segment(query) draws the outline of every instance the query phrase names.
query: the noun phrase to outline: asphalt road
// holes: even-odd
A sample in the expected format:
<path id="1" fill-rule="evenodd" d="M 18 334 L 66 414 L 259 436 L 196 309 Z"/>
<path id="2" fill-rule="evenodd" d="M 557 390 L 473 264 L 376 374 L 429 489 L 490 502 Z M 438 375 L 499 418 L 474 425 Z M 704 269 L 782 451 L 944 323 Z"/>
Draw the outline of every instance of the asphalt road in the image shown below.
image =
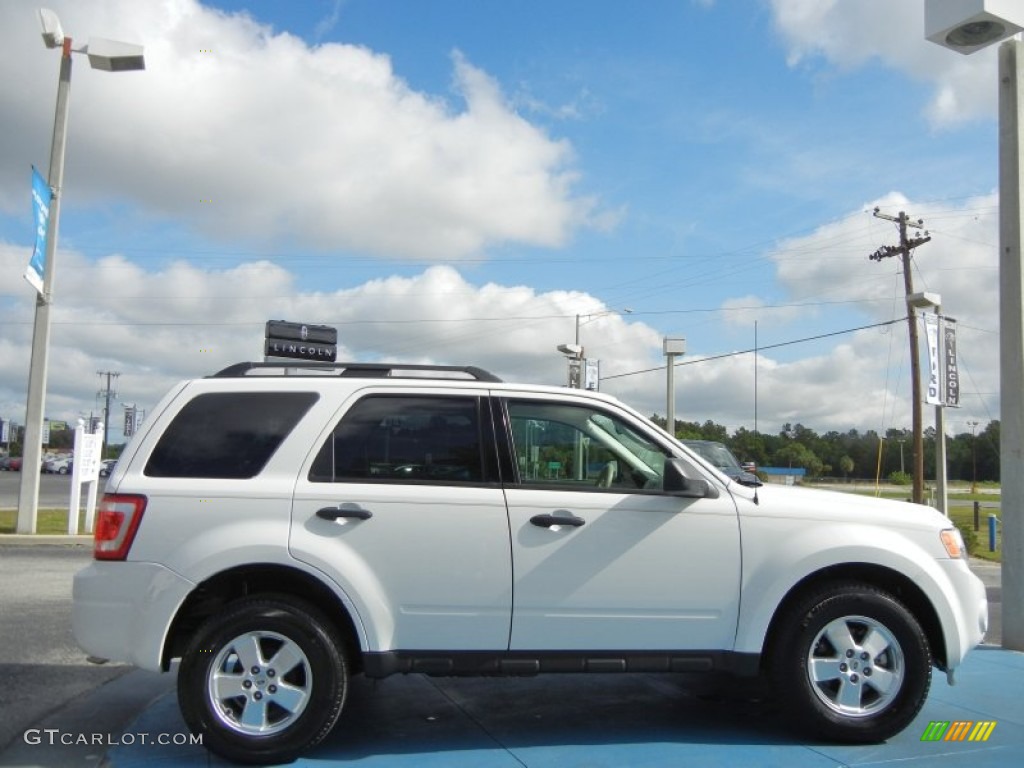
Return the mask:
<path id="1" fill-rule="evenodd" d="M 40 485 L 39 508 L 44 509 L 68 508 L 70 499 L 71 480 L 70 475 L 42 474 L 40 478 Z M 20 489 L 21 472 L 0 471 L 0 509 L 17 509 Z M 100 485 L 97 493 L 101 495 L 107 478 L 100 478 Z M 83 485 L 83 502 L 85 496 Z"/>
<path id="2" fill-rule="evenodd" d="M 27 728 L 38 728 L 46 715 L 128 671 L 130 667 L 114 664 L 99 666 L 88 663 L 83 652 L 75 645 L 71 632 L 71 586 L 73 574 L 89 562 L 93 553 L 89 545 L 17 545 L 5 542 L 0 535 L 0 714 L 0 752 L 13 741 L 20 739 Z"/>

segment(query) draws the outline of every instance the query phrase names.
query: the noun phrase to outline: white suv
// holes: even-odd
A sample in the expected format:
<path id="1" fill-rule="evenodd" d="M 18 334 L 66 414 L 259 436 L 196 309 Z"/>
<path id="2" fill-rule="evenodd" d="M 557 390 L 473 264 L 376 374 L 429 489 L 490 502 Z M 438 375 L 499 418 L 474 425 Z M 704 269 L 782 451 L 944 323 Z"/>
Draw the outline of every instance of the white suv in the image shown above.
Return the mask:
<path id="1" fill-rule="evenodd" d="M 855 742 L 883 740 L 908 726 L 926 699 L 933 665 L 950 676 L 987 628 L 985 588 L 968 569 L 962 540 L 948 519 L 928 507 L 778 486 L 741 486 L 615 398 L 580 390 L 508 384 L 477 368 L 343 364 L 241 363 L 211 377 L 179 383 L 157 406 L 116 464 L 97 517 L 94 562 L 75 576 L 73 622 L 76 640 L 92 656 L 164 671 L 179 657 L 178 696 L 184 719 L 209 749 L 235 762 L 264 763 L 290 760 L 321 740 L 338 721 L 352 674 L 517 675 L 556 672 L 722 672 L 765 677 L 800 724 L 818 737 Z"/>

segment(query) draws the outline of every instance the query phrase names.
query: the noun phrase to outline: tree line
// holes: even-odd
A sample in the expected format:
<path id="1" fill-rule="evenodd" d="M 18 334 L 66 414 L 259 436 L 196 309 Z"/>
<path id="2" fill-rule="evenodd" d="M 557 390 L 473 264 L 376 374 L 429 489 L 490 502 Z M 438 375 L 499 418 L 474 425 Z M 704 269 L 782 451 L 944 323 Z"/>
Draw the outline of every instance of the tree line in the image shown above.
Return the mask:
<path id="1" fill-rule="evenodd" d="M 862 433 L 855 429 L 846 432 L 830 431 L 822 435 L 800 424 L 785 424 L 778 434 L 755 432 L 742 427 L 730 436 L 725 427 L 710 420 L 703 423 L 675 420 L 675 435 L 680 439 L 709 440 L 724 443 L 741 462 L 752 461 L 759 466 L 804 468 L 808 477 L 819 478 L 829 477 L 851 479 L 908 478 L 913 469 L 911 429 L 889 429 L 883 436 L 871 429 Z M 971 482 L 999 482 L 999 463 L 1000 422 L 994 419 L 985 428 L 946 437 L 947 479 Z M 932 426 L 923 432 L 925 480 L 935 481 L 936 432 Z M 651 419 L 664 428 L 666 419 L 655 415 Z"/>

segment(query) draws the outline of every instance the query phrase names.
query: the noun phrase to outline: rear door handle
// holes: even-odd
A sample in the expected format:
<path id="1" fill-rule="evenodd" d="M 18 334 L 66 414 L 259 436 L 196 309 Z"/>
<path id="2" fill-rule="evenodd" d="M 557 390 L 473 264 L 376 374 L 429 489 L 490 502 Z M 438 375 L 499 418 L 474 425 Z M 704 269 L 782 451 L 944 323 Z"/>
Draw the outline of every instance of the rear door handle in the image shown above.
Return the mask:
<path id="1" fill-rule="evenodd" d="M 575 527 L 579 527 L 584 525 L 586 521 L 582 518 L 577 516 L 566 510 L 561 510 L 553 514 L 540 514 L 530 518 L 531 524 L 540 527 L 549 527 L 564 525 Z"/>
<path id="2" fill-rule="evenodd" d="M 353 503 L 343 503 L 333 507 L 325 507 L 317 510 L 316 516 L 326 520 L 335 521 L 341 518 L 366 520 L 372 517 L 372 512 L 363 508 L 357 504 Z"/>

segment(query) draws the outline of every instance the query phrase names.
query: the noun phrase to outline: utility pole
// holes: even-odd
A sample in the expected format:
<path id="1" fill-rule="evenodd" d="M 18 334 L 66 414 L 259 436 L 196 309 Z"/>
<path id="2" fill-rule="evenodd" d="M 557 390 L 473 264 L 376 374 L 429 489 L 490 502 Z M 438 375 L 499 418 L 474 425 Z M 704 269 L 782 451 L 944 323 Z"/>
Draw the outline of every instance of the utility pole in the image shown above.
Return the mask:
<path id="1" fill-rule="evenodd" d="M 913 470 L 912 501 L 921 505 L 924 501 L 923 487 L 924 473 L 924 461 L 919 346 L 916 307 L 906 302 L 910 346 L 912 387 L 912 448 Z M 884 258 L 901 255 L 906 297 L 910 297 L 914 293 L 911 268 L 911 254 L 913 249 L 930 241 L 930 237 L 926 231 L 921 237 L 908 238 L 908 228 L 923 229 L 923 220 L 911 221 L 905 212 L 901 211 L 897 217 L 884 214 L 876 207 L 873 212 L 874 217 L 898 223 L 900 244 L 896 246 L 882 246 L 868 257 L 872 260 L 880 261 Z"/>
<path id="2" fill-rule="evenodd" d="M 116 379 L 120 376 L 120 372 L 105 371 L 98 371 L 97 374 L 101 377 L 106 377 L 106 382 L 105 389 L 101 389 L 97 394 L 105 398 L 103 428 L 103 436 L 101 452 L 101 459 L 105 457 L 107 448 L 109 427 L 110 405 L 111 399 L 117 397 L 111 386 L 112 379 Z"/>

